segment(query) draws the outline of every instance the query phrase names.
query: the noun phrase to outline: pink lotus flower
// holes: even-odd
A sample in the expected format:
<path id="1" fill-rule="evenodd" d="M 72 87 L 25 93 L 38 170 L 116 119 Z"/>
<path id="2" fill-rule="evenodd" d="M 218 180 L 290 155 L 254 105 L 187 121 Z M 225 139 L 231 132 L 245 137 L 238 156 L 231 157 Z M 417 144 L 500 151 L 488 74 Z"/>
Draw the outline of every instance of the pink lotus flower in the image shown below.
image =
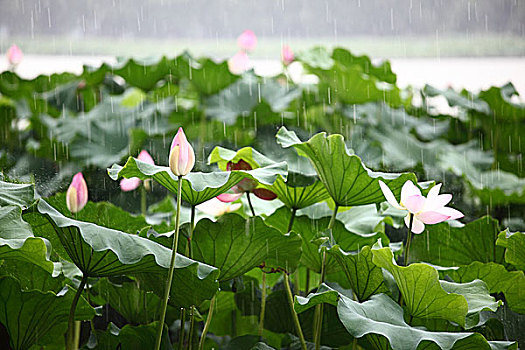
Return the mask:
<path id="1" fill-rule="evenodd" d="M 379 180 L 379 184 L 383 193 L 389 204 L 398 209 L 409 211 L 405 219 L 405 223 L 409 228 L 410 222 L 410 214 L 414 215 L 412 227 L 412 232 L 416 234 L 422 233 L 426 224 L 434 224 L 449 220 L 458 219 L 464 216 L 461 212 L 453 208 L 445 207 L 452 199 L 452 195 L 448 194 L 439 194 L 441 184 L 435 186 L 431 188 L 426 198 L 421 193 L 420 189 L 409 180 L 403 185 L 401 192 L 401 200 L 399 204 L 394 195 L 387 185 L 383 182 Z"/>
<path id="2" fill-rule="evenodd" d="M 284 45 L 282 46 L 281 57 L 282 61 L 284 65 L 288 65 L 294 61 L 294 54 L 290 47 L 288 45 Z"/>
<path id="3" fill-rule="evenodd" d="M 191 145 L 187 140 L 182 128 L 179 128 L 178 132 L 174 138 L 171 145 L 169 159 L 169 166 L 174 175 L 181 176 L 186 175 L 191 172 L 194 166 L 195 162 L 195 155 L 193 149 Z"/>
<path id="4" fill-rule="evenodd" d="M 131 191 L 134 190 L 139 187 L 141 183 L 140 179 L 136 177 L 134 177 L 127 179 L 128 178 L 123 178 L 120 183 L 121 190 L 125 192 Z M 154 161 L 150 155 L 146 150 L 142 150 L 138 156 L 138 160 L 149 164 L 154 165 Z"/>
<path id="5" fill-rule="evenodd" d="M 16 66 L 21 62 L 23 58 L 23 54 L 21 50 L 18 46 L 13 44 L 7 51 L 7 58 L 10 66 Z"/>
<path id="6" fill-rule="evenodd" d="M 257 42 L 257 38 L 252 30 L 246 30 L 238 37 L 237 42 L 239 47 L 244 51 L 248 51 L 248 52 L 252 51 L 256 48 Z"/>
<path id="7" fill-rule="evenodd" d="M 240 51 L 237 53 L 228 60 L 228 66 L 231 73 L 236 74 L 238 75 L 243 73 L 249 69 L 250 67 L 250 61 L 246 52 L 242 51 Z"/>
<path id="8" fill-rule="evenodd" d="M 81 172 L 80 172 L 73 176 L 72 182 L 69 187 L 66 194 L 66 204 L 71 213 L 76 213 L 83 209 L 86 204 L 88 200 L 88 192 L 87 185 L 85 181 Z"/>
<path id="9" fill-rule="evenodd" d="M 258 184 L 255 180 L 245 178 L 236 185 L 232 187 L 233 193 L 224 193 L 216 197 L 219 200 L 224 203 L 229 203 L 234 201 L 240 198 L 243 193 L 252 193 L 259 198 L 265 200 L 272 200 L 276 198 L 276 194 L 271 191 L 267 189 L 261 188 L 256 188 Z M 227 167 L 227 171 L 238 170 L 251 170 L 252 168 L 248 162 L 241 160 L 236 163 L 228 162 Z"/>
<path id="10" fill-rule="evenodd" d="M 196 208 L 206 214 L 211 215 L 216 217 L 224 215 L 224 214 L 236 211 L 241 208 L 242 205 L 239 203 L 227 203 L 223 202 L 216 198 L 213 198 L 196 206 Z"/>

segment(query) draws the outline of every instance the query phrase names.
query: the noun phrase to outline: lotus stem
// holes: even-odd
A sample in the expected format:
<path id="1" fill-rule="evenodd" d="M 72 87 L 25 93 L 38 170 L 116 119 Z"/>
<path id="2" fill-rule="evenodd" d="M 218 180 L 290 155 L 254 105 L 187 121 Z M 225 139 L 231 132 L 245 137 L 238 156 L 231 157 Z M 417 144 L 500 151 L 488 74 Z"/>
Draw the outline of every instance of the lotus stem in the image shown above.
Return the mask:
<path id="1" fill-rule="evenodd" d="M 188 349 L 191 350 L 193 347 L 193 343 L 195 323 L 195 307 L 193 304 L 190 309 L 190 326 L 188 340 Z"/>
<path id="2" fill-rule="evenodd" d="M 265 272 L 261 270 L 262 272 L 262 290 L 261 303 L 260 318 L 259 322 L 258 335 L 262 338 L 264 327 L 265 308 L 266 300 L 266 274 Z"/>
<path id="3" fill-rule="evenodd" d="M 199 350 L 203 350 L 206 337 L 207 334 L 210 326 L 213 314 L 216 296 L 217 295 L 214 295 L 211 300 L 207 318 L 203 329 L 199 344 Z"/>
<path id="4" fill-rule="evenodd" d="M 409 253 L 412 235 L 412 228 L 414 216 L 412 213 L 409 213 L 409 223 L 408 232 L 406 249 L 404 259 L 404 265 L 407 266 L 408 266 L 409 258 Z"/>
<path id="5" fill-rule="evenodd" d="M 141 195 L 141 212 L 142 216 L 146 217 L 147 213 L 147 193 L 144 185 L 143 183 L 140 187 Z"/>
<path id="6" fill-rule="evenodd" d="M 179 342 L 178 349 L 181 350 L 182 350 L 184 346 L 185 332 L 184 333 L 185 327 L 185 308 L 181 308 L 181 324 L 179 332 Z"/>
<path id="7" fill-rule="evenodd" d="M 80 284 L 74 296 L 70 310 L 68 321 L 67 341 L 66 346 L 67 350 L 76 350 L 78 346 L 77 342 L 75 342 L 75 320 L 74 320 L 76 308 L 82 292 L 87 282 L 88 276 L 84 273 L 81 280 Z"/>
<path id="8" fill-rule="evenodd" d="M 290 284 L 288 275 L 285 271 L 283 274 L 284 278 L 285 289 L 286 289 L 288 301 L 290 308 L 290 309 L 295 326 L 298 335 L 301 343 L 301 346 L 302 350 L 307 350 L 306 342 L 303 334 L 301 326 L 299 321 L 298 316 L 294 308 L 294 301 L 292 292 L 290 288 Z"/>
<path id="9" fill-rule="evenodd" d="M 322 331 L 323 313 L 323 303 L 316 305 L 315 314 L 314 331 L 315 329 L 314 335 L 315 349 L 318 350 L 320 349 L 321 335 Z M 332 229 L 335 224 L 336 220 L 336 216 L 339 208 L 339 204 L 336 204 L 331 218 L 328 227 L 329 232 L 330 236 L 330 243 L 333 244 L 333 240 Z M 322 260 L 321 267 L 320 286 L 324 281 L 325 277 L 326 253 L 326 248 L 322 248 Z"/>
<path id="10" fill-rule="evenodd" d="M 248 203 L 253 217 L 257 216 L 256 215 L 251 201 L 250 194 L 249 192 L 246 192 L 247 198 Z"/>
<path id="11" fill-rule="evenodd" d="M 287 232 L 290 232 L 292 230 L 294 221 L 296 214 L 297 208 L 293 208 L 291 212 L 291 217 L 289 223 Z"/>
<path id="12" fill-rule="evenodd" d="M 181 203 L 182 181 L 182 176 L 178 176 L 177 206 L 176 210 L 175 231 L 175 236 L 173 240 L 172 251 L 170 265 L 168 274 L 168 278 L 166 282 L 164 297 L 162 303 L 162 308 L 160 322 L 158 327 L 156 341 L 155 350 L 159 350 L 161 344 L 163 329 L 168 303 L 171 286 L 173 278 L 176 256 L 178 245 L 179 234 L 180 214 Z"/>
<path id="13" fill-rule="evenodd" d="M 196 214 L 195 209 L 195 205 L 192 205 L 191 208 L 190 234 L 188 238 L 188 241 L 187 252 L 190 258 L 193 259 L 193 250 L 192 246 L 194 229 L 195 225 L 195 216 Z"/>

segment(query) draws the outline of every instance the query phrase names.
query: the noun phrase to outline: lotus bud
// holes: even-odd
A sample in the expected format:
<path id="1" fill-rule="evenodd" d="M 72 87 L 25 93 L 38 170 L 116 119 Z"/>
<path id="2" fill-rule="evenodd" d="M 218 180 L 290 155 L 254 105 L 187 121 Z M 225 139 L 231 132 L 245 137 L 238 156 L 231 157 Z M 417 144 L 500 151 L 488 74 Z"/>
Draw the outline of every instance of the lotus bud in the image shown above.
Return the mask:
<path id="1" fill-rule="evenodd" d="M 248 56 L 246 52 L 240 51 L 237 53 L 228 60 L 228 66 L 231 73 L 236 74 L 238 75 L 243 73 L 249 69 L 250 63 Z"/>
<path id="2" fill-rule="evenodd" d="M 287 45 L 283 45 L 282 49 L 281 54 L 282 61 L 284 65 L 288 65 L 294 61 L 294 54 L 290 47 Z"/>
<path id="3" fill-rule="evenodd" d="M 9 65 L 13 66 L 13 67 L 18 65 L 22 60 L 23 58 L 23 54 L 20 48 L 16 45 L 12 45 L 7 51 L 7 57 L 9 64 Z"/>
<path id="4" fill-rule="evenodd" d="M 254 50 L 256 48 L 257 42 L 257 38 L 252 30 L 246 30 L 238 37 L 237 41 L 238 45 L 241 49 L 241 50 L 249 52 Z"/>
<path id="5" fill-rule="evenodd" d="M 134 190 L 139 187 L 141 183 L 140 179 L 136 177 L 130 178 L 125 178 L 121 180 L 120 185 L 122 191 L 126 192 Z M 147 151 L 142 150 L 138 156 L 138 160 L 149 164 L 154 165 L 154 161 Z M 150 190 L 150 183 L 149 179 L 144 181 L 144 186 L 146 190 Z"/>
<path id="6" fill-rule="evenodd" d="M 81 172 L 79 172 L 74 176 L 72 181 L 67 191 L 66 196 L 66 202 L 67 206 L 71 213 L 76 213 L 80 211 L 86 204 L 88 200 L 88 192 L 87 185 L 85 181 Z"/>
<path id="7" fill-rule="evenodd" d="M 193 149 L 191 145 L 187 140 L 182 128 L 179 128 L 178 132 L 174 138 L 172 142 L 171 147 L 169 158 L 169 165 L 171 170 L 174 174 L 178 176 L 182 176 L 186 175 L 191 172 L 194 166 L 195 162 L 195 155 Z"/>
<path id="8" fill-rule="evenodd" d="M 140 160 L 146 163 L 153 165 L 155 164 L 153 159 L 149 153 L 145 150 L 142 150 L 139 155 L 138 158 Z M 145 181 L 144 179 L 143 185 L 146 191 L 150 191 L 151 189 L 151 179 L 146 179 Z"/>

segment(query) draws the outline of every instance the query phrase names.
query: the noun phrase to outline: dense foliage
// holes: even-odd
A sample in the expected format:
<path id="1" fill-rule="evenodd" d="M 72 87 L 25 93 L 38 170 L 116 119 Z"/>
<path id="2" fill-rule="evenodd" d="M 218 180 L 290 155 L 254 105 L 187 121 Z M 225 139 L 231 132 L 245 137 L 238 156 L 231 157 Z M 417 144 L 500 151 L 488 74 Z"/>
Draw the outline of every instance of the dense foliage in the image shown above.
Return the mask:
<path id="1" fill-rule="evenodd" d="M 175 198 L 180 187 L 183 202 L 181 234 L 162 342 L 162 349 L 189 347 L 240 349 L 300 348 L 303 335 L 310 348 L 316 340 L 325 348 L 402 349 L 430 348 L 513 349 L 524 339 L 525 285 L 525 227 L 525 173 L 521 151 L 525 129 L 525 106 L 516 102 L 516 92 L 511 84 L 474 94 L 426 87 L 420 91 L 398 88 L 389 63 L 374 64 L 367 56 L 354 56 L 348 50 L 314 48 L 296 58 L 306 71 L 301 80 L 292 80 L 287 68 L 277 77 L 260 77 L 251 70 L 241 75 L 231 74 L 226 63 L 184 54 L 175 58 L 123 61 L 114 66 L 86 67 L 80 76 L 65 73 L 25 80 L 10 71 L 0 74 L 0 348 L 25 349 L 63 349 L 70 311 L 74 312 L 76 342 L 84 349 L 153 349 L 174 233 Z M 382 180 L 398 198 L 406 180 L 416 182 L 425 195 L 437 183 L 443 183 L 442 191 L 454 194 L 452 206 L 464 212 L 465 219 L 426 226 L 422 234 L 413 235 L 408 266 L 403 266 L 407 232 L 403 222 L 404 213 L 387 205 L 378 181 Z M 171 140 L 181 125 L 195 150 L 196 168 L 181 180 L 167 167 Z M 73 175 L 82 170 L 91 200 L 76 214 L 68 210 L 65 191 Z M 235 204 L 226 204 L 213 199 L 233 188 L 246 192 Z M 136 177 L 143 181 L 136 191 L 122 192 L 118 180 Z M 153 166 L 134 157 L 144 148 L 155 159 Z"/>

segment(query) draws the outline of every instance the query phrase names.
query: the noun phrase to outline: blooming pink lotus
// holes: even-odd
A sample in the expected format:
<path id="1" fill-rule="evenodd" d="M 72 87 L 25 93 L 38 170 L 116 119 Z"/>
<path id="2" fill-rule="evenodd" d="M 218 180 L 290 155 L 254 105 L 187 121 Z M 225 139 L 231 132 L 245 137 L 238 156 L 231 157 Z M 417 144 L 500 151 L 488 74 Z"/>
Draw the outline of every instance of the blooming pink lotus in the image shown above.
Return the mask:
<path id="1" fill-rule="evenodd" d="M 188 142 L 183 130 L 181 126 L 178 131 L 172 142 L 170 150 L 169 159 L 169 166 L 174 175 L 181 176 L 186 175 L 191 172 L 194 166 L 195 162 L 195 156 L 194 151 L 190 143 Z"/>
<path id="2" fill-rule="evenodd" d="M 136 177 L 131 177 L 133 178 L 123 178 L 120 183 L 121 190 L 125 192 L 131 191 L 134 190 L 139 187 L 141 183 L 140 179 Z M 138 156 L 138 160 L 149 164 L 154 165 L 154 161 L 150 155 L 146 150 L 142 150 Z M 144 184 L 146 185 L 146 181 Z"/>
<path id="3" fill-rule="evenodd" d="M 23 54 L 20 48 L 16 45 L 12 45 L 7 51 L 7 58 L 10 66 L 16 66 L 21 62 L 23 58 Z"/>
<path id="4" fill-rule="evenodd" d="M 237 53 L 228 60 L 228 66 L 231 73 L 236 74 L 241 74 L 246 71 L 250 68 L 250 61 L 248 56 L 246 52 L 242 51 L 240 51 Z"/>
<path id="5" fill-rule="evenodd" d="M 420 189 L 412 183 L 409 179 L 403 186 L 401 192 L 401 200 L 399 204 L 394 195 L 387 185 L 383 182 L 379 180 L 379 184 L 384 195 L 389 204 L 398 209 L 409 211 L 405 219 L 405 223 L 409 228 L 410 222 L 410 214 L 413 214 L 412 232 L 416 234 L 422 233 L 426 224 L 434 224 L 449 220 L 458 219 L 464 216 L 460 211 L 449 207 L 445 207 L 452 199 L 452 194 L 438 194 L 441 188 L 441 184 L 435 186 L 430 189 L 426 198 L 421 193 Z"/>
<path id="6" fill-rule="evenodd" d="M 288 65 L 294 61 L 294 54 L 290 47 L 288 45 L 284 45 L 282 46 L 281 57 L 282 61 L 284 65 Z"/>
<path id="7" fill-rule="evenodd" d="M 241 49 L 241 50 L 249 52 L 254 50 L 256 48 L 257 42 L 257 38 L 252 30 L 246 30 L 238 37 L 237 41 L 238 45 Z"/>
<path id="8" fill-rule="evenodd" d="M 66 204 L 71 213 L 76 213 L 83 209 L 86 204 L 88 200 L 88 192 L 87 185 L 85 181 L 81 172 L 80 172 L 73 176 L 72 182 L 69 187 L 66 194 Z"/>
<path id="9" fill-rule="evenodd" d="M 243 193 L 252 193 L 259 198 L 265 200 L 272 200 L 276 198 L 276 194 L 271 191 L 267 189 L 261 188 L 257 188 L 257 182 L 251 179 L 245 178 L 236 185 L 230 189 L 235 193 L 224 193 L 216 197 L 222 202 L 227 203 L 232 202 L 240 198 Z M 228 161 L 227 168 L 228 171 L 237 170 L 252 170 L 251 165 L 245 161 L 241 159 L 237 163 L 229 162 Z"/>

